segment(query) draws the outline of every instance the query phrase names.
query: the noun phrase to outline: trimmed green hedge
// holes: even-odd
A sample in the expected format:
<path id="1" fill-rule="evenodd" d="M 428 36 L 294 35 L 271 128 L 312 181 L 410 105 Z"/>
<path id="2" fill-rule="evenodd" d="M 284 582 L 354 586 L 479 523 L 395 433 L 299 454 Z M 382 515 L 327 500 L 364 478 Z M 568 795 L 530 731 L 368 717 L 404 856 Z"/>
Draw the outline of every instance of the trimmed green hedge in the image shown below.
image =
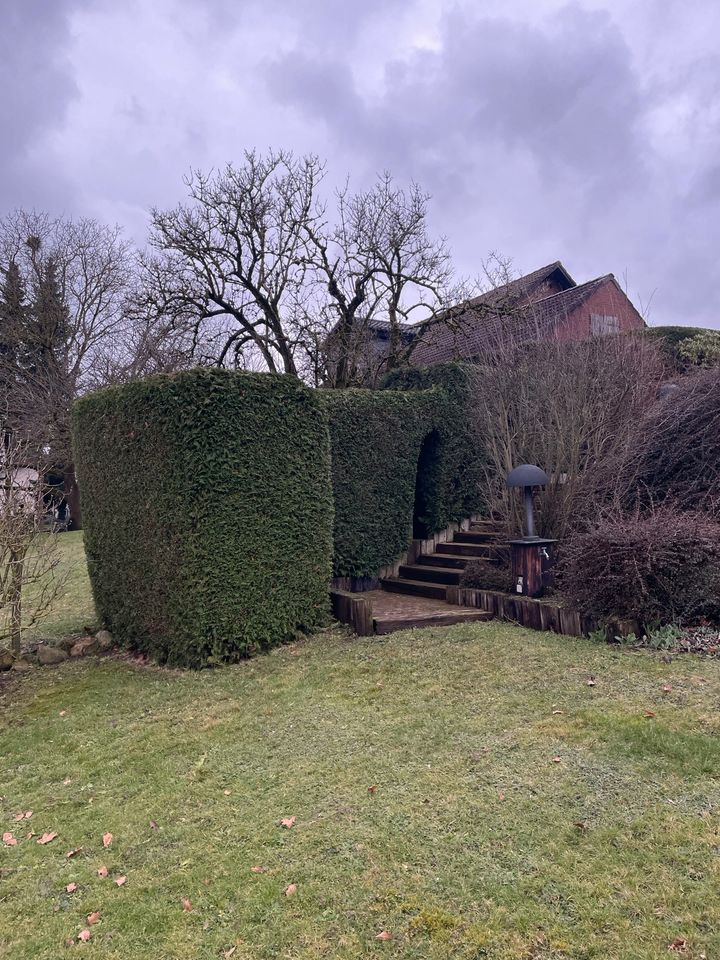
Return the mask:
<path id="1" fill-rule="evenodd" d="M 412 521 L 418 458 L 424 437 L 432 430 L 438 397 L 434 394 L 356 389 L 322 391 L 322 396 L 328 412 L 332 457 L 332 477 L 335 511 L 333 568 L 335 576 L 371 577 L 383 566 L 396 560 L 407 548 L 412 535 Z"/>
<path id="2" fill-rule="evenodd" d="M 333 515 L 327 421 L 319 395 L 291 377 L 198 369 L 108 389 L 79 400 L 74 409 L 74 444 L 82 495 L 86 550 L 94 595 L 100 615 L 118 640 L 169 664 L 191 666 L 234 660 L 287 639 L 298 629 L 311 630 L 327 617 Z"/>
<path id="3" fill-rule="evenodd" d="M 680 326 L 660 326 L 656 327 L 646 327 L 641 334 L 658 345 L 670 363 L 675 367 L 678 372 L 683 372 L 693 364 L 683 354 L 683 345 L 690 341 L 708 334 L 712 336 L 716 335 L 717 331 L 703 328 Z"/>
<path id="4" fill-rule="evenodd" d="M 433 533 L 483 510 L 486 504 L 482 495 L 483 473 L 481 469 L 484 452 L 481 440 L 473 426 L 472 406 L 473 400 L 473 379 L 477 374 L 477 368 L 471 365 L 452 362 L 417 369 L 411 368 L 394 372 L 385 379 L 383 388 L 407 391 L 429 390 L 434 388 L 442 399 L 436 405 L 435 422 L 439 435 L 439 443 L 436 448 L 433 473 L 425 476 L 429 488 L 423 519 L 426 533 Z"/>
<path id="5" fill-rule="evenodd" d="M 407 548 L 413 535 L 425 537 L 481 510 L 479 450 L 467 417 L 471 394 L 470 372 L 460 364 L 448 364 L 426 370 L 410 370 L 390 376 L 386 382 L 404 389 L 324 391 L 323 398 L 328 410 L 332 453 L 332 471 L 335 508 L 334 547 L 334 576 L 372 577 L 385 565 L 395 562 Z"/>

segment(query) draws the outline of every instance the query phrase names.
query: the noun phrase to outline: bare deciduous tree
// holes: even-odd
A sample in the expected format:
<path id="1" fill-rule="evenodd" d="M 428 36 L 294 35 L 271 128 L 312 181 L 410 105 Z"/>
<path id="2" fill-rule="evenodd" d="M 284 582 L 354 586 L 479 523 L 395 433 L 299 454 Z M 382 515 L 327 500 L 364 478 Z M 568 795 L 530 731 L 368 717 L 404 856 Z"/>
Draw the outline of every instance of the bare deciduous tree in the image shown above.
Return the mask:
<path id="1" fill-rule="evenodd" d="M 20 437 L 47 447 L 51 453 L 51 466 L 65 476 L 66 490 L 75 522 L 80 516 L 70 441 L 70 407 L 73 399 L 81 393 L 106 383 L 109 371 L 116 368 L 130 329 L 124 305 L 132 273 L 133 255 L 117 228 L 109 228 L 91 220 L 51 219 L 47 214 L 18 211 L 0 222 L 0 278 L 3 286 L 0 379 L 11 422 Z M 20 291 L 9 311 L 8 290 Z"/>
<path id="2" fill-rule="evenodd" d="M 325 175 L 325 166 L 316 156 L 297 158 L 287 151 L 262 155 L 248 151 L 241 166 L 230 165 L 210 175 L 195 171 L 187 180 L 190 201 L 168 211 L 153 210 L 150 244 L 154 252 L 143 258 L 144 295 L 138 305 L 147 317 L 167 318 L 186 349 L 198 362 L 282 372 L 341 387 L 365 379 L 374 362 L 366 348 L 366 331 L 375 324 L 385 326 L 387 348 L 378 363 L 384 370 L 404 365 L 421 339 L 423 327 L 413 322 L 429 319 L 465 293 L 454 281 L 449 251 L 444 239 L 431 239 L 427 224 L 428 197 L 415 183 L 406 191 L 396 186 L 389 174 L 382 175 L 371 189 L 353 195 L 347 186 L 337 194 L 337 220 L 329 225 L 319 189 Z"/>
<path id="3" fill-rule="evenodd" d="M 422 343 L 429 325 L 441 313 L 470 295 L 469 285 L 455 280 L 450 253 L 444 238 L 431 238 L 427 223 L 429 196 L 414 182 L 407 191 L 397 186 L 388 172 L 384 173 L 369 190 L 351 195 L 347 189 L 338 194 L 338 223 L 327 237 L 313 235 L 315 267 L 329 296 L 318 313 L 331 321 L 327 339 L 327 380 L 337 387 L 375 381 L 380 373 L 407 365 L 414 350 Z M 374 352 L 368 333 L 383 329 L 385 347 Z"/>
<path id="4" fill-rule="evenodd" d="M 295 317 L 308 265 L 308 230 L 321 230 L 323 212 L 317 201 L 317 188 L 324 175 L 324 165 L 314 156 L 298 159 L 288 152 L 269 153 L 266 157 L 247 151 L 242 166 L 227 165 L 223 170 L 207 175 L 196 170 L 187 180 L 190 202 L 167 211 L 153 209 L 150 243 L 156 254 L 144 258 L 145 302 L 149 312 L 172 319 L 173 328 L 185 332 L 197 360 L 228 366 L 246 367 L 254 354 L 261 358 L 266 369 L 298 375 L 297 351 L 300 334 Z"/>
<path id="5" fill-rule="evenodd" d="M 41 453 L 30 444 L 20 441 L 8 430 L 4 430 L 0 456 L 0 643 L 9 640 L 13 658 L 20 656 L 23 631 L 34 625 L 49 609 L 61 590 L 65 579 L 60 570 L 60 557 L 56 535 L 47 525 L 48 506 L 46 502 L 47 491 L 43 479 L 46 466 Z"/>

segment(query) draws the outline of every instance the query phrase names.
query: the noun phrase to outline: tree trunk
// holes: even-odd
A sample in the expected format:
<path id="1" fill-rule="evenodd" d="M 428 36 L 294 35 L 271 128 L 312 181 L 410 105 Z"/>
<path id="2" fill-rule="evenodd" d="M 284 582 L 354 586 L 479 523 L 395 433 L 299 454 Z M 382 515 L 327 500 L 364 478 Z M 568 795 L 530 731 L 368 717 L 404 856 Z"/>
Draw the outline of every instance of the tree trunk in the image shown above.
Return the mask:
<path id="1" fill-rule="evenodd" d="M 63 470 L 63 481 L 64 497 L 69 508 L 70 516 L 68 527 L 69 530 L 78 530 L 82 529 L 82 519 L 79 490 L 75 473 L 74 464 Z"/>
<path id="2" fill-rule="evenodd" d="M 18 658 L 21 653 L 22 621 L 22 591 L 24 558 L 22 554 L 12 551 L 10 555 L 11 573 L 11 595 L 10 599 L 11 615 L 11 649 L 14 657 Z"/>

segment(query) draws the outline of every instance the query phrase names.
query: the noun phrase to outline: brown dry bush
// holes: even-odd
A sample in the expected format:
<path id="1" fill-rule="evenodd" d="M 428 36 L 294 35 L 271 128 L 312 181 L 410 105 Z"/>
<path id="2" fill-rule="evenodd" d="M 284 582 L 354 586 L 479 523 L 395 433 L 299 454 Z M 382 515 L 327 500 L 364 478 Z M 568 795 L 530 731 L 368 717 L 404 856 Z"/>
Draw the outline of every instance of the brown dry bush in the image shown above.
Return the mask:
<path id="1" fill-rule="evenodd" d="M 688 374 L 679 381 L 676 388 L 658 400 L 633 430 L 623 459 L 617 471 L 623 501 L 628 507 L 635 502 L 648 505 L 668 500 L 685 509 L 700 509 L 720 517 L 720 369 L 709 369 Z"/>
<path id="2" fill-rule="evenodd" d="M 653 404 L 663 375 L 663 363 L 657 348 L 642 337 L 608 336 L 585 341 L 538 340 L 519 343 L 503 340 L 494 343 L 476 367 L 474 394 L 475 425 L 486 452 L 484 487 L 490 503 L 490 513 L 507 522 L 508 532 L 517 534 L 521 523 L 519 514 L 520 498 L 507 490 L 504 479 L 512 468 L 522 462 L 536 463 L 547 472 L 550 482 L 538 502 L 538 528 L 542 535 L 563 538 L 614 498 L 617 469 L 638 421 Z"/>
<path id="3" fill-rule="evenodd" d="M 579 533 L 564 544 L 559 571 L 559 581 L 564 597 L 583 612 L 602 619 L 614 618 L 636 620 L 645 626 L 675 622 L 687 623 L 706 618 L 717 622 L 720 617 L 720 524 L 701 511 L 682 511 L 668 503 L 643 513 L 637 508 L 629 513 L 616 511 L 602 518 L 595 527 Z"/>

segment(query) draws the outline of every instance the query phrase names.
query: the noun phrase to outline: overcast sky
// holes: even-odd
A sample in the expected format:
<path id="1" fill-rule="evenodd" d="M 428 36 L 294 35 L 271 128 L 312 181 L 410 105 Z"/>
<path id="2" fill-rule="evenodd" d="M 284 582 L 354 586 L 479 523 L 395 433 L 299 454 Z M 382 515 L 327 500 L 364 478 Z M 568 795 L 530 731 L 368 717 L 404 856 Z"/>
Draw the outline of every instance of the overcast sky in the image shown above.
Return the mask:
<path id="1" fill-rule="evenodd" d="M 0 216 L 19 206 L 119 222 L 136 242 L 143 243 L 149 206 L 172 204 L 183 196 L 182 178 L 191 166 L 206 169 L 240 157 L 244 148 L 286 147 L 327 157 L 332 176 L 360 187 L 386 168 L 402 180 L 417 179 L 432 195 L 433 228 L 447 236 L 460 272 L 474 275 L 491 249 L 511 258 L 523 273 L 559 258 L 579 282 L 612 271 L 652 322 L 720 327 L 720 6 L 717 0 L 601 0 L 571 3 L 530 0 L 183 0 L 0 0 Z"/>

